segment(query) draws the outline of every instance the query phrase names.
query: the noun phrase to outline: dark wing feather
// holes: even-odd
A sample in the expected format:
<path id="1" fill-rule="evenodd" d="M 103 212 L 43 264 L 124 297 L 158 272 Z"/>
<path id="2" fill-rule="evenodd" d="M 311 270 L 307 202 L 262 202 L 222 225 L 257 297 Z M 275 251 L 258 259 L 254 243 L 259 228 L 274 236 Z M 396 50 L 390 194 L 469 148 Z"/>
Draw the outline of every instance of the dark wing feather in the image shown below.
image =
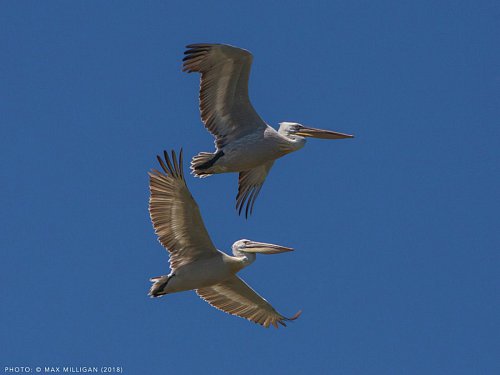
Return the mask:
<path id="1" fill-rule="evenodd" d="M 265 164 L 247 171 L 239 172 L 238 193 L 236 199 L 236 208 L 240 215 L 246 202 L 245 217 L 246 217 L 253 212 L 253 207 L 267 176 L 274 162 L 275 161 L 270 161 Z"/>

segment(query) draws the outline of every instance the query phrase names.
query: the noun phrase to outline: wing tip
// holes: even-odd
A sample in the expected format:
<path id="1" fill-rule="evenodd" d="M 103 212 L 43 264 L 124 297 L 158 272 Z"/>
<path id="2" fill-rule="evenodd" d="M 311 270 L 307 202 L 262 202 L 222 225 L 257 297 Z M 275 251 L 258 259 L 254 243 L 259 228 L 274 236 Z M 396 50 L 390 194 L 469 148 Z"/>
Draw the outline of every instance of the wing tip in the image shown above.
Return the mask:
<path id="1" fill-rule="evenodd" d="M 253 57 L 250 51 L 229 44 L 211 43 L 193 43 L 185 46 L 186 50 L 184 52 L 183 64 L 182 71 L 187 73 L 198 72 L 202 73 L 209 68 L 210 63 L 207 63 L 207 55 L 216 49 L 220 52 L 227 58 L 243 59 L 243 60 L 251 63 Z"/>
<path id="2" fill-rule="evenodd" d="M 255 186 L 252 186 L 240 194 L 239 191 L 236 200 L 236 209 L 241 217 L 241 215 L 245 206 L 245 219 L 248 219 L 249 216 L 253 215 L 253 209 L 257 198 L 263 185 L 259 185 Z"/>
<path id="3" fill-rule="evenodd" d="M 287 321 L 293 321 L 297 319 L 301 316 L 302 312 L 302 310 L 300 310 L 290 318 L 286 318 Z"/>
<path id="4" fill-rule="evenodd" d="M 192 43 L 187 45 L 184 47 L 188 49 L 203 48 L 208 48 L 219 45 L 220 44 L 214 43 Z"/>
<path id="5" fill-rule="evenodd" d="M 274 328 L 278 328 L 277 322 L 278 323 L 283 327 L 287 327 L 287 325 L 284 321 L 289 322 L 294 321 L 300 317 L 302 313 L 302 310 L 299 310 L 298 312 L 294 314 L 295 315 L 289 318 L 283 316 L 282 318 L 274 322 L 273 321 L 273 325 L 276 327 Z"/>
<path id="6" fill-rule="evenodd" d="M 180 149 L 178 158 L 175 150 L 171 149 L 171 157 L 165 149 L 163 152 L 163 157 L 157 154 L 157 159 L 165 174 L 162 173 L 154 169 L 148 173 L 151 177 L 155 177 L 157 174 L 164 175 L 168 177 L 177 179 L 184 180 L 183 159 L 183 148 Z"/>

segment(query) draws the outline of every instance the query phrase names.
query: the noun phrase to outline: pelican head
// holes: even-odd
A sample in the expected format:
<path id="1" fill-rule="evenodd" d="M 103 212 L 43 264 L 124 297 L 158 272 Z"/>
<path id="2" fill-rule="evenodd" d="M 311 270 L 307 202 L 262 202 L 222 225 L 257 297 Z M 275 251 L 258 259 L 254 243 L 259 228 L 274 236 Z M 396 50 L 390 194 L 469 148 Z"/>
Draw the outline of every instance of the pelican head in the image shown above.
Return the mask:
<path id="1" fill-rule="evenodd" d="M 351 135 L 327 130 L 318 129 L 305 126 L 299 123 L 289 122 L 280 122 L 279 133 L 289 138 L 299 138 L 308 137 L 324 139 L 335 139 L 352 138 L 355 136 Z"/>
<path id="2" fill-rule="evenodd" d="M 258 242 L 246 239 L 242 239 L 235 242 L 232 246 L 232 251 L 234 256 L 238 257 L 242 257 L 245 265 L 252 263 L 255 259 L 257 253 L 266 255 L 271 254 L 277 254 L 279 253 L 293 251 L 293 248 L 286 247 L 278 245 L 268 243 Z"/>

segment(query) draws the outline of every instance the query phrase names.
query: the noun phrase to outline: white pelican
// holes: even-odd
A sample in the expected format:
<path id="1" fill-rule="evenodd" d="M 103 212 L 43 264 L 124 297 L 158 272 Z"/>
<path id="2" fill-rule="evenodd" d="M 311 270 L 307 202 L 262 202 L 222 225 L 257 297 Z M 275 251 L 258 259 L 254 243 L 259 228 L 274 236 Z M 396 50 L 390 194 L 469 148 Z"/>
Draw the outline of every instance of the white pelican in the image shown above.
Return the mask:
<path id="1" fill-rule="evenodd" d="M 190 44 L 184 54 L 183 71 L 201 73 L 200 91 L 199 95 L 201 118 L 205 126 L 215 137 L 216 152 L 212 153 L 202 152 L 192 158 L 191 167 L 194 176 L 204 177 L 214 174 L 232 172 L 239 172 L 239 183 L 235 206 L 240 215 L 246 202 L 245 216 L 253 212 L 253 206 L 267 175 L 275 160 L 291 152 L 301 149 L 306 142 L 305 137 L 328 139 L 352 138 L 352 135 L 312 128 L 293 122 L 281 122 L 278 132 L 262 120 L 253 107 L 248 97 L 248 81 L 253 57 L 249 51 L 228 45 L 218 44 Z"/>
<path id="2" fill-rule="evenodd" d="M 286 326 L 285 321 L 294 320 L 300 315 L 300 311 L 291 318 L 284 317 L 242 280 L 236 274 L 242 269 L 255 261 L 256 253 L 265 254 L 275 254 L 294 250 L 287 247 L 243 239 L 235 242 L 232 246 L 234 256 L 230 256 L 216 249 L 207 232 L 200 214 L 198 206 L 188 190 L 184 177 L 182 166 L 182 149 L 177 160 L 174 150 L 170 161 L 168 154 L 164 152 L 165 163 L 158 155 L 158 160 L 165 173 L 154 170 L 150 174 L 150 192 L 149 211 L 154 228 L 160 243 L 170 252 L 170 274 L 150 279 L 152 284 L 149 295 L 153 297 L 157 297 L 172 293 L 190 290 L 195 290 L 200 297 L 216 308 L 236 316 L 242 317 L 266 327 L 282 325 Z"/>

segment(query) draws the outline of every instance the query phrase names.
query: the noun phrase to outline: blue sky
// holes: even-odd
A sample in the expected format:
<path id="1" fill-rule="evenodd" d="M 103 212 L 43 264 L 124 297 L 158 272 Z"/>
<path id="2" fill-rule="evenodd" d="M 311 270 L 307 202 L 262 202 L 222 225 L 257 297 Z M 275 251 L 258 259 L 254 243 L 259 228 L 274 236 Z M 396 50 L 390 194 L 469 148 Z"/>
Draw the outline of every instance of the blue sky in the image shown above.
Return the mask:
<path id="1" fill-rule="evenodd" d="M 496 1 L 377 1 L 286 2 L 124 1 L 18 1 L 3 2 L 0 14 L 0 143 L 1 311 L 0 366 L 122 366 L 127 374 L 316 373 L 363 374 L 492 374 L 500 372 L 499 229 L 500 52 L 498 45 L 500 7 Z M 304 149 L 276 162 L 248 221 L 235 215 L 236 175 L 218 175 L 203 180 L 187 178 L 215 244 L 225 252 L 236 239 L 247 238 L 295 247 L 296 252 L 260 258 L 240 275 L 286 316 L 303 309 L 302 317 L 285 329 L 266 329 L 215 310 L 190 291 L 155 300 L 148 299 L 149 277 L 168 273 L 168 256 L 156 239 L 148 216 L 148 170 L 156 166 L 155 156 L 164 149 L 183 147 L 187 157 L 213 149 L 213 139 L 200 123 L 197 105 L 198 76 L 180 73 L 183 45 L 199 42 L 229 43 L 248 49 L 255 55 L 249 92 L 255 108 L 271 126 L 286 120 L 357 135 L 354 140 L 330 141 L 310 140 Z"/>

